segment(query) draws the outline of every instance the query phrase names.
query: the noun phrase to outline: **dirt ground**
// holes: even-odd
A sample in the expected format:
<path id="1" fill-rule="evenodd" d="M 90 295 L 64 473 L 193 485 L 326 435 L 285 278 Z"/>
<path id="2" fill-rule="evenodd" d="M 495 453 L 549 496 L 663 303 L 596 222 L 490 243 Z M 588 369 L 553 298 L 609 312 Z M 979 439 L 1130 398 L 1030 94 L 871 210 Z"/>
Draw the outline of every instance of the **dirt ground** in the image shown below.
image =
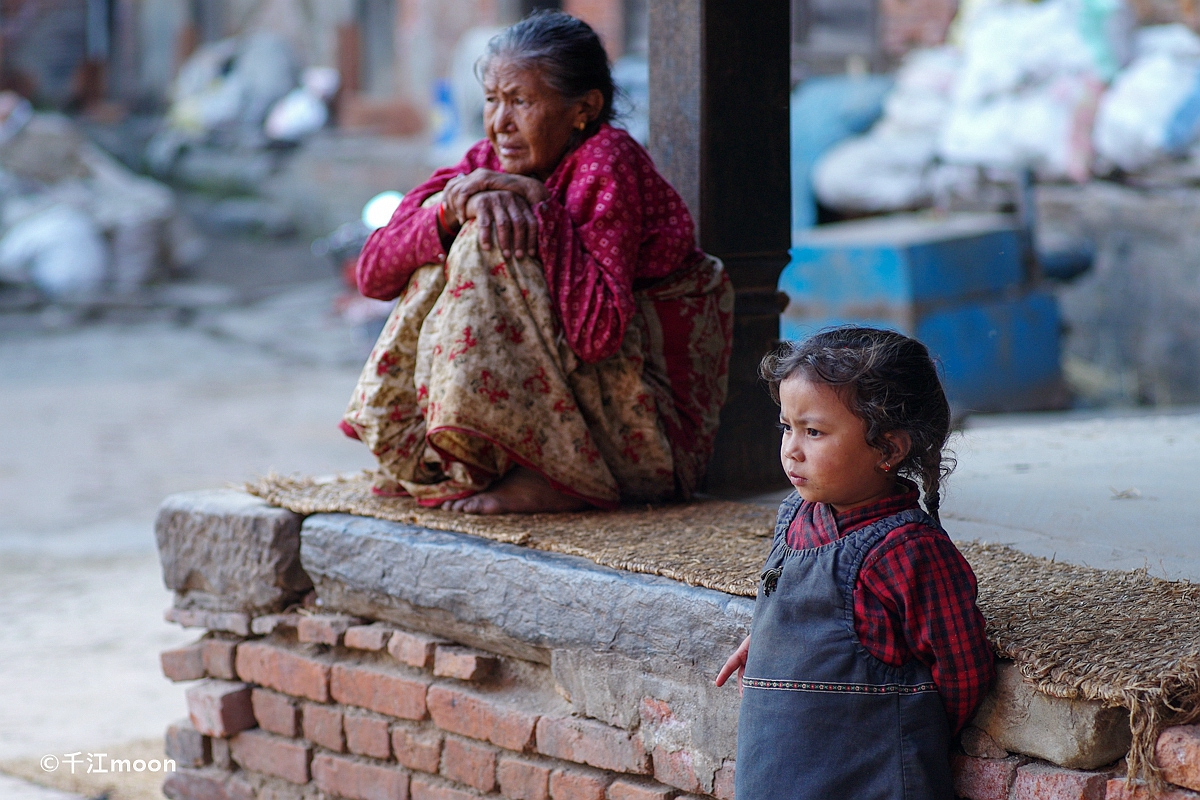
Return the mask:
<path id="1" fill-rule="evenodd" d="M 157 504 L 169 493 L 236 483 L 269 472 L 315 474 L 358 470 L 370 465 L 364 448 L 335 429 L 368 346 L 359 333 L 331 316 L 333 298 L 341 289 L 325 265 L 313 262 L 306 243 L 247 241 L 214 248 L 213 264 L 263 299 L 252 305 L 218 309 L 185 321 L 158 313 L 57 327 L 43 315 L 9 315 L 0 326 L 0 573 L 0 653 L 0 771 L 91 797 L 110 791 L 109 800 L 137 800 L 155 795 L 162 776 L 138 775 L 114 785 L 87 774 L 71 776 L 65 763 L 49 774 L 38 765 L 44 755 L 160 751 L 164 726 L 186 714 L 182 687 L 162 679 L 157 653 L 196 638 L 161 619 L 172 598 L 162 584 L 152 533 Z M 0 796 L 37 798 L 32 787 L 0 776 Z M 228 265 L 232 254 L 255 273 L 236 275 Z"/>

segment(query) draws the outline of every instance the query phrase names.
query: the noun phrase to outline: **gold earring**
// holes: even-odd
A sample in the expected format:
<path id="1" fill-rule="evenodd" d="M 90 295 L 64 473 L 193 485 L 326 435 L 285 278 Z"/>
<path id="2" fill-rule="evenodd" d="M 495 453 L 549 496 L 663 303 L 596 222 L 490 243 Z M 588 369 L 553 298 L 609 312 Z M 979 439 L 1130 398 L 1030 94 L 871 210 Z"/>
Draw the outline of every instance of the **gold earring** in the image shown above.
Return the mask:
<path id="1" fill-rule="evenodd" d="M 576 126 L 576 130 L 583 131 L 585 128 L 587 123 L 581 122 Z"/>

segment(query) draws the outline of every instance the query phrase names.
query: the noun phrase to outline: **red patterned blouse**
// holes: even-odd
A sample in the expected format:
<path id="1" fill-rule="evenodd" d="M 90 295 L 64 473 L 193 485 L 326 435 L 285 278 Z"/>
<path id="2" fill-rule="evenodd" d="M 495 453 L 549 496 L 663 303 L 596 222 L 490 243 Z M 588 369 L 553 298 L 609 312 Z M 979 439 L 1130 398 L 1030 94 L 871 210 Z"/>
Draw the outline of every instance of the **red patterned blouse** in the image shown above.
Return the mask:
<path id="1" fill-rule="evenodd" d="M 696 245 L 692 218 L 678 194 L 656 170 L 647 152 L 625 131 L 606 124 L 562 160 L 545 183 L 551 197 L 533 208 L 539 224 L 538 251 L 566 338 L 574 352 L 585 362 L 596 362 L 617 352 L 634 310 L 633 282 L 662 277 L 694 264 L 704 256 Z M 438 232 L 435 207 L 420 208 L 425 199 L 442 189 L 452 177 L 481 168 L 503 171 L 490 143 L 485 139 L 472 147 L 457 166 L 437 170 L 431 178 L 408 193 L 388 224 L 371 235 L 360 256 L 356 275 L 360 291 L 369 298 L 390 299 L 400 295 L 416 268 L 446 258 Z"/>
<path id="2" fill-rule="evenodd" d="M 985 621 L 976 604 L 976 579 L 968 563 L 942 530 L 914 522 L 893 530 L 864 557 L 854 591 L 854 626 L 860 642 L 875 658 L 896 667 L 914 657 L 929 667 L 943 701 L 952 731 L 957 732 L 969 721 L 995 676 L 994 654 L 984 634 Z M 798 549 L 816 548 L 900 511 L 918 507 L 918 490 L 905 480 L 906 491 L 836 515 L 827 504 L 803 503 L 786 535 L 789 546 Z"/>

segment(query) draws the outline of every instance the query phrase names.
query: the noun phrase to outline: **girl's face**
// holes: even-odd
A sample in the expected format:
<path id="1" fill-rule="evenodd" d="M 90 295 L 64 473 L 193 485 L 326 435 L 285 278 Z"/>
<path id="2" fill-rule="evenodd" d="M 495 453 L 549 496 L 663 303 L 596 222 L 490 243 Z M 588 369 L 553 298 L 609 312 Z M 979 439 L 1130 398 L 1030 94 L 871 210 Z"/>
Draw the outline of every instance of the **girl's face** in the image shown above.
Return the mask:
<path id="1" fill-rule="evenodd" d="M 882 469 L 887 457 L 866 443 L 866 423 L 850 411 L 833 388 L 825 384 L 813 382 L 802 376 L 792 376 L 779 385 L 781 427 L 783 431 L 780 453 L 782 465 L 791 482 L 804 500 L 829 504 L 838 513 L 873 502 L 890 494 L 895 487 L 895 477 Z M 884 435 L 900 450 L 891 466 L 902 459 L 909 445 L 908 435 L 899 432 Z"/>

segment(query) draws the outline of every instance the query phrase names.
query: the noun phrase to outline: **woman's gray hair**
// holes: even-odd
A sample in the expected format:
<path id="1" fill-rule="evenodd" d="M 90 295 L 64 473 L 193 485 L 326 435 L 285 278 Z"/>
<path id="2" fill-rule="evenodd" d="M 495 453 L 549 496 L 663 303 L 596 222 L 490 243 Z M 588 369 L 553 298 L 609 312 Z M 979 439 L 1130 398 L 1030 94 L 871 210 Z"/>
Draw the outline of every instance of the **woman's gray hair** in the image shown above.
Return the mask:
<path id="1" fill-rule="evenodd" d="M 614 95 L 616 91 L 607 54 L 599 37 L 591 27 L 581 20 L 560 11 L 539 10 L 501 32 L 489 42 L 487 51 L 477 67 L 481 76 L 496 58 L 518 65 L 537 67 L 548 84 L 569 101 L 577 100 L 593 89 L 599 90 L 603 98 L 603 108 L 582 134 L 589 137 L 602 124 L 614 119 Z"/>

